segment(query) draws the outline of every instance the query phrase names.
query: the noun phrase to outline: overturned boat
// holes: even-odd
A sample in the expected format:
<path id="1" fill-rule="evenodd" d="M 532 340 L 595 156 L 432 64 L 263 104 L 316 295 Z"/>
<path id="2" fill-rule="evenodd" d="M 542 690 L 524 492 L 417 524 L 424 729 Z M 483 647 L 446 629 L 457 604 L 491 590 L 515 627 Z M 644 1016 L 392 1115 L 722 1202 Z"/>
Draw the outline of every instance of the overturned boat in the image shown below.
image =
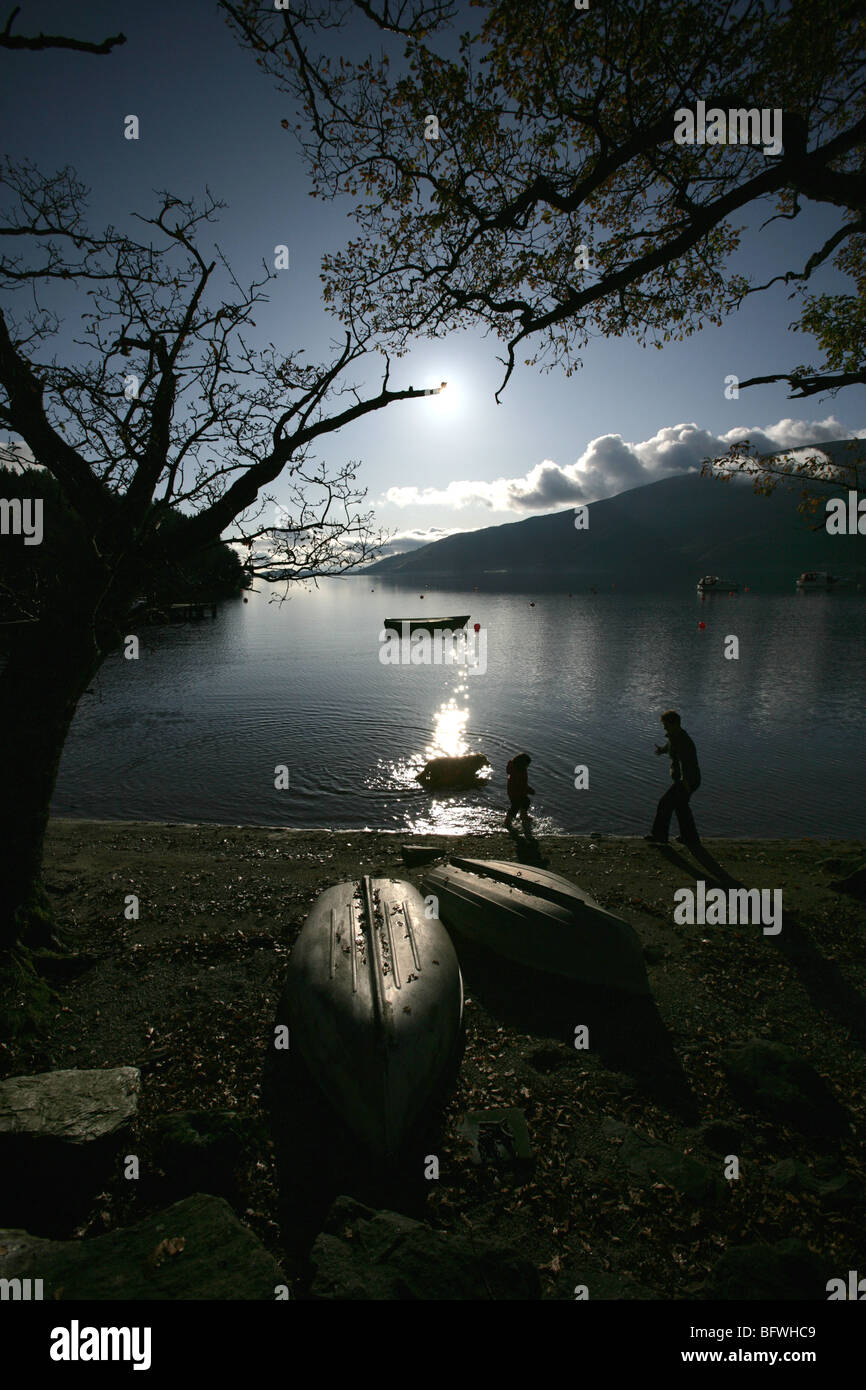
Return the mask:
<path id="1" fill-rule="evenodd" d="M 289 959 L 286 990 L 291 1046 L 341 1121 L 372 1155 L 389 1156 L 397 1153 L 438 1092 L 458 1046 L 463 1014 L 463 983 L 457 957 L 446 930 L 436 916 L 426 917 L 423 898 L 413 884 L 365 876 L 360 882 L 340 883 L 321 894 L 311 909 Z"/>
<path id="2" fill-rule="evenodd" d="M 606 910 L 570 880 L 547 870 L 508 861 L 489 861 L 452 857 L 447 864 L 427 870 L 423 880 L 425 891 L 436 896 L 442 921 L 457 934 L 514 962 L 542 972 L 639 995 L 650 993 L 640 939 L 631 925 Z"/>

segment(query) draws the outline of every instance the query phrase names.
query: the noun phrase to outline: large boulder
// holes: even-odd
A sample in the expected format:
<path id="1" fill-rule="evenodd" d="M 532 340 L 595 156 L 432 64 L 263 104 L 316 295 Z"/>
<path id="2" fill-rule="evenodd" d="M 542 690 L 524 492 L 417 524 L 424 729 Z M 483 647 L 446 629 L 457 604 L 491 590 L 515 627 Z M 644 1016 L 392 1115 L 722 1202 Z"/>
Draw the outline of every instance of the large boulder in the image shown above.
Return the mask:
<path id="1" fill-rule="evenodd" d="M 621 1141 L 619 1157 L 631 1173 L 644 1183 L 661 1182 L 674 1189 L 693 1202 L 702 1202 L 718 1196 L 721 1190 L 720 1175 L 712 1171 L 707 1165 L 664 1142 L 644 1135 L 622 1122 L 608 1118 L 603 1121 L 602 1131 L 609 1139 Z"/>
<path id="2" fill-rule="evenodd" d="M 540 1298 L 540 1282 L 536 1267 L 519 1252 L 504 1245 L 437 1232 L 425 1224 L 393 1211 L 376 1211 L 348 1197 L 338 1197 L 329 1212 L 323 1232 L 317 1237 L 311 1252 L 313 1298 L 324 1300 L 524 1300 Z"/>
<path id="3" fill-rule="evenodd" d="M 704 1288 L 704 1296 L 709 1299 L 736 1300 L 826 1300 L 827 1273 L 818 1257 L 800 1240 L 791 1238 L 772 1245 L 754 1244 L 729 1249 L 720 1258 Z"/>
<path id="4" fill-rule="evenodd" d="M 165 1200 L 175 1200 L 197 1191 L 205 1180 L 210 1191 L 236 1204 L 239 1194 L 239 1175 L 258 1145 L 263 1146 L 268 1137 L 262 1125 L 234 1111 L 186 1111 L 158 1117 L 153 1124 L 152 1141 L 154 1157 L 165 1175 L 159 1190 Z"/>
<path id="5" fill-rule="evenodd" d="M 253 1233 L 241 1224 L 225 1200 L 211 1195 L 196 1194 L 130 1227 L 84 1240 L 61 1242 L 40 1239 L 22 1230 L 0 1230 L 0 1279 L 41 1279 L 43 1300 L 273 1300 L 287 1280 L 274 1259 Z"/>
<path id="6" fill-rule="evenodd" d="M 760 1039 L 753 1039 L 722 1052 L 719 1056 L 732 1092 L 746 1108 L 764 1112 L 771 1119 L 796 1128 L 807 1134 L 841 1136 L 849 1132 L 850 1122 L 844 1109 L 832 1094 L 825 1080 L 788 1046 Z"/>
<path id="7" fill-rule="evenodd" d="M 0 1222 L 21 1225 L 39 1235 L 65 1235 L 95 1195 L 105 1186 L 128 1139 L 138 1106 L 140 1071 L 132 1066 L 101 1070 L 61 1070 L 11 1078 L 0 1082 Z"/>
<path id="8" fill-rule="evenodd" d="M 847 893 L 862 902 L 866 902 L 866 865 L 862 865 L 843 878 L 832 882 L 831 887 L 837 891 Z"/>

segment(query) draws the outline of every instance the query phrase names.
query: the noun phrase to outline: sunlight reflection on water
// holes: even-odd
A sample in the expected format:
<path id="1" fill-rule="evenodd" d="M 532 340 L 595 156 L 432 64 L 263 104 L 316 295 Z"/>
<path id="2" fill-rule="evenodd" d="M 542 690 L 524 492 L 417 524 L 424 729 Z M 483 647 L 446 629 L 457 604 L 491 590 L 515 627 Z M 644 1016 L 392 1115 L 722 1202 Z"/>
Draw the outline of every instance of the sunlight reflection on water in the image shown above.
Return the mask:
<path id="1" fill-rule="evenodd" d="M 414 834 L 460 834 L 489 832 L 502 818 L 504 811 L 495 802 L 488 784 L 492 777 L 492 768 L 483 768 L 471 787 L 429 789 L 418 784 L 417 776 L 428 760 L 445 756 L 461 756 L 474 751 L 466 735 L 470 717 L 469 684 L 466 673 L 455 676 L 453 693 L 432 712 L 432 735 L 421 752 L 399 759 L 380 759 L 368 786 L 404 793 L 414 789 L 420 805 L 407 812 L 407 832 Z"/>

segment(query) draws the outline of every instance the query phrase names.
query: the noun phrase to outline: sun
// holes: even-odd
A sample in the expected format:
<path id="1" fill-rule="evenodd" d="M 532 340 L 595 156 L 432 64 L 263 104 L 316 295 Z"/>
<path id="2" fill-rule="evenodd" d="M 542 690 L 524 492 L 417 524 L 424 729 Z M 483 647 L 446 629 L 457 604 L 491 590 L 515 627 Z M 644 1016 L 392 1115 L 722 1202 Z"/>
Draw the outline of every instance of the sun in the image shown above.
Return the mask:
<path id="1" fill-rule="evenodd" d="M 433 417 L 442 420 L 449 420 L 454 418 L 459 414 L 461 407 L 461 392 L 454 382 L 449 380 L 442 382 L 437 394 L 430 396 Z"/>

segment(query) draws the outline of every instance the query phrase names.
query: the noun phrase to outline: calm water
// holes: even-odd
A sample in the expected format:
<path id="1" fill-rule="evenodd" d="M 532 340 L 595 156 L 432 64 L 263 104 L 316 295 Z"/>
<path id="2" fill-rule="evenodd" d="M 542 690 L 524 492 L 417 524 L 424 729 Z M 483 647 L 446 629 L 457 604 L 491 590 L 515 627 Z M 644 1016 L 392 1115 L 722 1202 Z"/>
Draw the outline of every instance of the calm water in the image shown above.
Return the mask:
<path id="1" fill-rule="evenodd" d="M 669 777 L 667 760 L 653 756 L 654 743 L 663 741 L 658 713 L 673 705 L 697 744 L 704 782 L 692 803 L 699 829 L 705 835 L 862 837 L 866 832 L 864 801 L 866 661 L 866 599 L 855 594 L 715 597 L 584 595 L 427 589 L 422 603 L 416 589 L 369 578 L 330 580 L 281 604 L 268 601 L 275 588 L 223 605 L 216 620 L 168 628 L 142 628 L 140 660 L 111 657 L 80 706 L 65 752 L 53 805 L 55 815 L 83 817 L 398 829 L 414 832 L 482 831 L 502 826 L 506 760 L 516 750 L 530 751 L 538 832 L 645 832 Z M 451 666 L 385 666 L 378 659 L 383 617 L 469 612 L 487 634 L 486 673 Z M 427 756 L 482 751 L 494 766 L 479 790 L 435 797 L 419 788 L 414 775 Z M 274 789 L 274 768 L 282 763 L 289 769 L 289 790 Z M 726 635 L 739 637 L 739 661 L 723 658 Z M 576 764 L 589 767 L 589 790 L 574 790 Z"/>

